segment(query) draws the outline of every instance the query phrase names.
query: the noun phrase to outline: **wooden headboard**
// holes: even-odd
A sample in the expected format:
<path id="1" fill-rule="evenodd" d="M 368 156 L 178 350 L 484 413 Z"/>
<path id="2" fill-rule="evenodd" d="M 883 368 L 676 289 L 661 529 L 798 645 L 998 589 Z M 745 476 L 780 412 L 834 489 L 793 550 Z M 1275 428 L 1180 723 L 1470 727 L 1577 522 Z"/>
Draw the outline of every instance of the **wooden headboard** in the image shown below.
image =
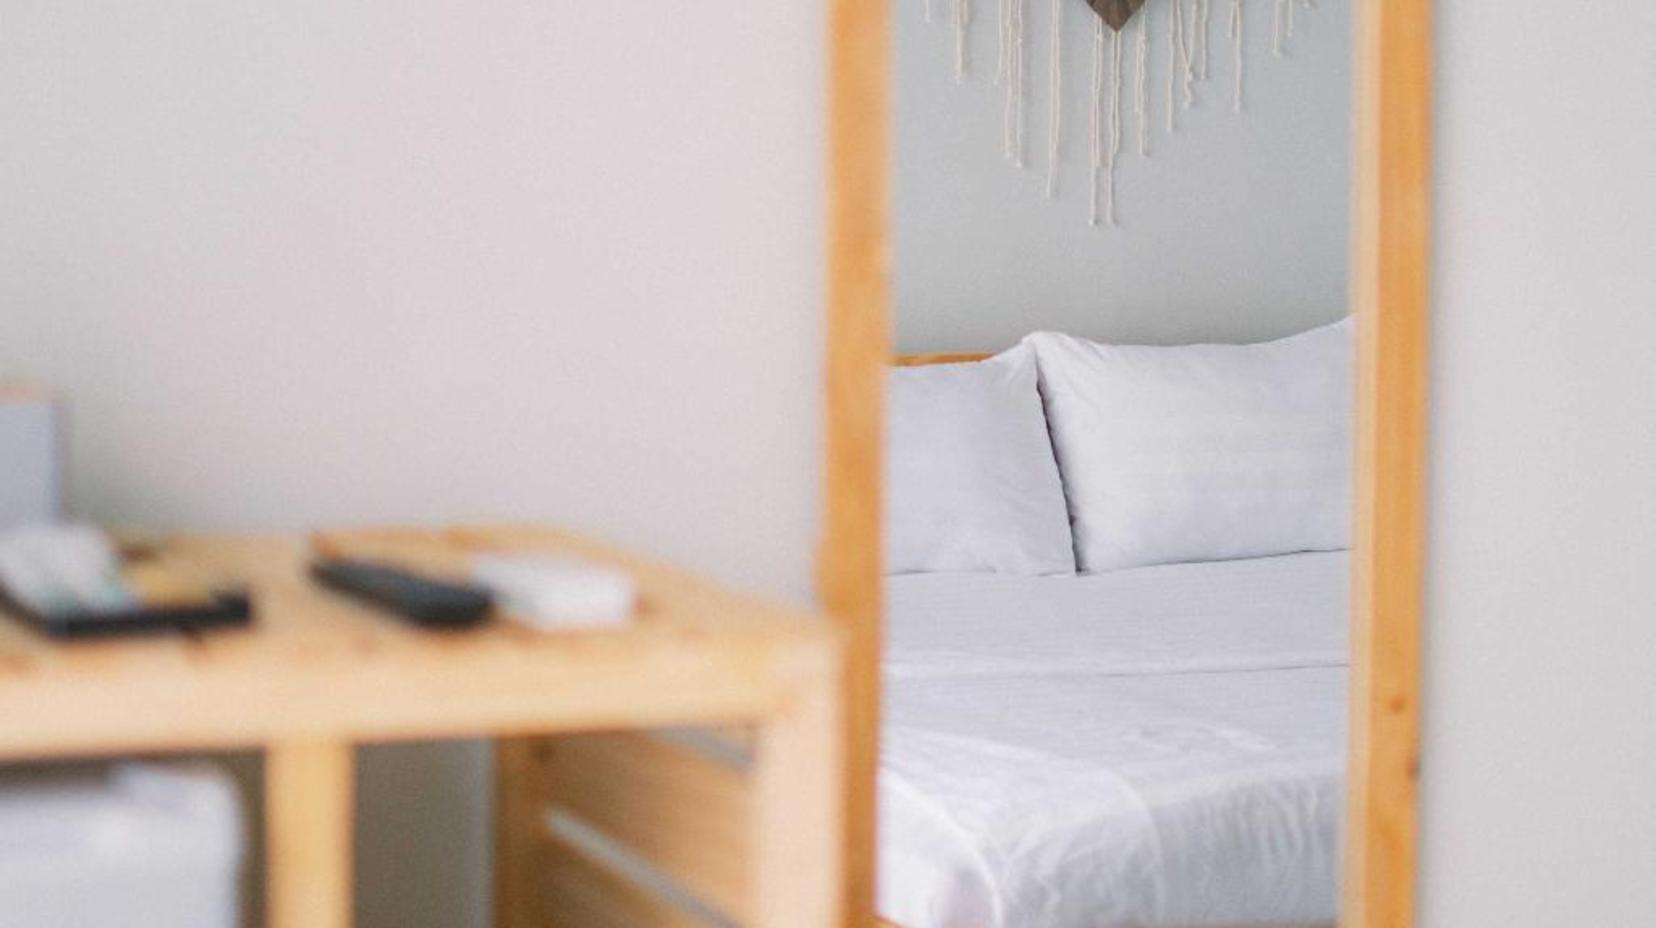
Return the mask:
<path id="1" fill-rule="evenodd" d="M 975 362 L 985 360 L 994 356 L 989 353 L 937 353 L 933 354 L 897 355 L 892 362 L 894 366 L 903 367 Z"/>

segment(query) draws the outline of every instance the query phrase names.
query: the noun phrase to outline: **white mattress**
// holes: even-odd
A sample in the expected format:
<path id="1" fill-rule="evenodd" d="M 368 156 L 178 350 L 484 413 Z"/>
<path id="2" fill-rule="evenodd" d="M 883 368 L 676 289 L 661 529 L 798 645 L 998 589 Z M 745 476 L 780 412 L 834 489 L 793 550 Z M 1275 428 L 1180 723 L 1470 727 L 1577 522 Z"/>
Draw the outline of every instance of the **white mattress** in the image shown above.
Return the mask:
<path id="1" fill-rule="evenodd" d="M 1158 567 L 1081 577 L 1031 578 L 994 575 L 911 575 L 891 577 L 886 708 L 880 776 L 880 912 L 906 928 L 1126 928 L 1317 924 L 1333 922 L 1346 723 L 1347 559 L 1343 552 Z"/>

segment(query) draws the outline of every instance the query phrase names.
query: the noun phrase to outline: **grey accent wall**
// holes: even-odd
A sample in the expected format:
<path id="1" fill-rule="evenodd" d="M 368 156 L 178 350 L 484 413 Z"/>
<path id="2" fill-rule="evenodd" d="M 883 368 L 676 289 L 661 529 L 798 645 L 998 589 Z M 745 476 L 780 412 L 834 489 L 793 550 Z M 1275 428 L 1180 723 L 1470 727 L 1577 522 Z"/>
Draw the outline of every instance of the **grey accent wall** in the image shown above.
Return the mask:
<path id="1" fill-rule="evenodd" d="M 1003 89 L 991 84 L 997 62 L 997 3 L 976 0 L 969 81 L 955 84 L 952 2 L 935 0 L 938 22 L 926 24 L 921 0 L 893 3 L 895 29 L 894 276 L 898 347 L 908 352 L 999 349 L 1037 327 L 1132 342 L 1249 341 L 1284 335 L 1341 317 L 1347 302 L 1351 16 L 1347 0 L 1324 0 L 1316 11 L 1299 9 L 1284 60 L 1271 55 L 1272 2 L 1245 3 L 1245 113 L 1232 113 L 1232 51 L 1227 37 L 1229 3 L 1211 2 L 1209 79 L 1171 137 L 1165 130 L 1168 2 L 1147 3 L 1152 67 L 1149 89 L 1150 158 L 1139 157 L 1133 108 L 1136 24 L 1125 34 L 1124 139 L 1117 175 L 1118 229 L 1088 227 L 1088 146 L 1093 15 L 1080 0 L 1062 0 L 1065 21 L 1061 169 L 1057 199 L 1045 200 L 1050 1 L 1028 0 L 1028 167 L 1019 171 L 1002 159 Z"/>

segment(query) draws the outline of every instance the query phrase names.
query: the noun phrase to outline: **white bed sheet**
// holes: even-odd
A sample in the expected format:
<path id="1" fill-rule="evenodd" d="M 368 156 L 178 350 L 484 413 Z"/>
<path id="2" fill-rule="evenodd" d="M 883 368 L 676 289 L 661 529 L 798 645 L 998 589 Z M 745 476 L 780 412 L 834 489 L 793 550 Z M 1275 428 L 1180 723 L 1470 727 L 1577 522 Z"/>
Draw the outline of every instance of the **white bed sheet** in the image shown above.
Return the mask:
<path id="1" fill-rule="evenodd" d="M 894 576 L 887 579 L 888 621 L 884 674 L 894 680 L 1025 674 L 1130 674 L 1341 666 L 1349 660 L 1347 553 L 1318 552 L 1266 558 L 1157 566 L 1089 575 L 1034 577 L 986 573 L 935 573 Z"/>
<path id="2" fill-rule="evenodd" d="M 891 578 L 887 692 L 880 774 L 880 912 L 907 928 L 1122 928 L 1332 923 L 1343 783 L 1347 685 L 1346 555 L 1320 553 L 1244 561 L 1158 567 L 1076 578 L 1027 578 L 986 575 L 916 575 Z"/>

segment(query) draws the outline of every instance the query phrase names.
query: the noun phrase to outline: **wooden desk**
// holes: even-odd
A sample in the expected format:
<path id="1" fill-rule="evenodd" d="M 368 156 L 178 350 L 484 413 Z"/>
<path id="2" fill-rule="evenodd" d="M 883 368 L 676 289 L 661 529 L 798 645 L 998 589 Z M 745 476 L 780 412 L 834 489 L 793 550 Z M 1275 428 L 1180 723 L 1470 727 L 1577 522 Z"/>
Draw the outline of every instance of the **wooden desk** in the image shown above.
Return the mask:
<path id="1" fill-rule="evenodd" d="M 0 624 L 0 761 L 259 747 L 265 750 L 269 928 L 342 928 L 351 920 L 352 746 L 359 743 L 458 737 L 505 737 L 676 726 L 752 726 L 752 803 L 742 920 L 766 928 L 829 928 L 838 924 L 839 644 L 828 624 L 548 530 L 511 527 L 428 531 L 394 530 L 341 534 L 319 539 L 328 548 L 441 570 L 459 570 L 470 552 L 482 549 L 572 554 L 624 566 L 640 581 L 641 613 L 633 627 L 610 632 L 544 636 L 503 620 L 465 634 L 422 631 L 318 588 L 304 576 L 309 546 L 299 538 L 188 537 L 167 544 L 158 555 L 201 571 L 248 581 L 255 593 L 256 625 L 248 630 L 68 644 L 54 644 L 6 617 Z"/>

